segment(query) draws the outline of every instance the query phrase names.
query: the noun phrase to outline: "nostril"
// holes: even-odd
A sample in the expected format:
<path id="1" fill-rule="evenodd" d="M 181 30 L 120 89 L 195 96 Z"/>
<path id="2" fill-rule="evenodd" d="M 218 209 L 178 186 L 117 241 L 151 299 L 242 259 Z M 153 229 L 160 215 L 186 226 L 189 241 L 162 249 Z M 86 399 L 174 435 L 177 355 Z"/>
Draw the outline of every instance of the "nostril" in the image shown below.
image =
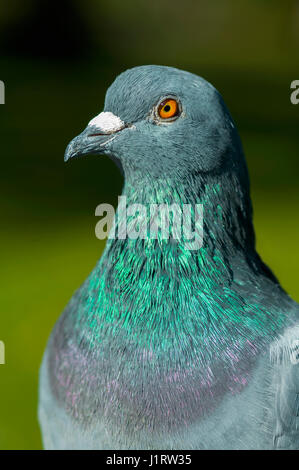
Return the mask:
<path id="1" fill-rule="evenodd" d="M 92 137 L 101 136 L 111 135 L 121 131 L 127 128 L 133 127 L 133 125 L 131 124 L 123 124 L 123 126 L 114 130 L 112 130 L 104 132 L 97 132 L 90 134 L 88 134 L 88 137 Z"/>
<path id="2" fill-rule="evenodd" d="M 99 136 L 108 135 L 110 134 L 99 133 L 95 133 L 93 134 L 89 134 L 88 137 L 92 137 Z"/>
<path id="3" fill-rule="evenodd" d="M 103 136 L 114 134 L 124 129 L 127 126 L 125 126 L 120 129 L 114 130 L 116 131 L 104 132 L 99 132 L 87 135 L 89 136 L 87 137 Z"/>

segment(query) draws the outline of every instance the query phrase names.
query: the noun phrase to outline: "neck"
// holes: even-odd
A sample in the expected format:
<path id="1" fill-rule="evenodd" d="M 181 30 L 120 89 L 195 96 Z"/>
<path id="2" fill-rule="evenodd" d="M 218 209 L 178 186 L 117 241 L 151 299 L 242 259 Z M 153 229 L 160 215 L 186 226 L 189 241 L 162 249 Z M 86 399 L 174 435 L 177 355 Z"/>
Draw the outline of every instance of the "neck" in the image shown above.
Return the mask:
<path id="1" fill-rule="evenodd" d="M 203 245 L 199 250 L 190 250 L 180 241 L 173 243 L 169 240 L 127 239 L 108 239 L 101 261 L 91 275 L 98 286 L 97 295 L 102 296 L 101 303 L 111 307 L 100 312 L 109 323 L 120 317 L 134 328 L 137 324 L 150 334 L 151 330 L 149 326 L 154 318 L 168 322 L 176 311 L 176 319 L 186 325 L 190 318 L 207 328 L 211 319 L 211 309 L 218 322 L 213 325 L 220 331 L 226 320 L 230 323 L 244 321 L 244 326 L 252 313 L 244 304 L 243 296 L 250 296 L 248 286 L 274 281 L 266 271 L 254 248 L 254 235 L 251 220 L 251 209 L 248 196 L 241 188 L 237 180 L 230 176 L 229 181 L 224 177 L 219 184 L 215 184 L 207 176 L 204 182 L 197 178 L 196 182 L 189 181 L 189 184 L 168 185 L 165 179 L 148 182 L 143 181 L 125 184 L 123 194 L 127 200 L 127 205 L 139 203 L 145 205 L 152 203 L 204 204 Z M 261 297 L 260 304 L 256 301 L 256 329 L 268 328 L 269 317 L 264 311 Z M 118 213 L 116 219 L 116 228 L 118 223 Z M 109 291 L 109 299 L 105 296 Z"/>

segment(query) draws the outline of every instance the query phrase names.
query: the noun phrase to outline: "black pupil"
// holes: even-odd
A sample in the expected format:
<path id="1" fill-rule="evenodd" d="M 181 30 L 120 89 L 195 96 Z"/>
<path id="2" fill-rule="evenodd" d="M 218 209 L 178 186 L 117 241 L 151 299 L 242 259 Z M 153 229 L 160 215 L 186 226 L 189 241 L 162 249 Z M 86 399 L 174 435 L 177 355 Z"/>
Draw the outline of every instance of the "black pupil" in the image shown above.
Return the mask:
<path id="1" fill-rule="evenodd" d="M 170 109 L 170 105 L 165 105 L 164 110 L 165 112 L 169 112 L 171 108 Z"/>

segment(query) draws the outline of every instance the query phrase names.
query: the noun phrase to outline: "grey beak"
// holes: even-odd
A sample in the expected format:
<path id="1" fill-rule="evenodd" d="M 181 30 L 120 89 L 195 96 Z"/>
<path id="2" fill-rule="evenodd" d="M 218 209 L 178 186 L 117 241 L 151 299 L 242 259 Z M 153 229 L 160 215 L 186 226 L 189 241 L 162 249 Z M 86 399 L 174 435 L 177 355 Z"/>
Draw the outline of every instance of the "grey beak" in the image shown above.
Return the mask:
<path id="1" fill-rule="evenodd" d="M 85 130 L 71 141 L 67 147 L 65 152 L 64 159 L 65 162 L 72 158 L 77 158 L 77 157 L 93 153 L 106 153 L 107 151 L 106 144 L 111 141 L 116 133 L 128 127 L 122 120 L 110 112 L 103 112 L 91 120 Z"/>
<path id="2" fill-rule="evenodd" d="M 64 157 L 64 161 L 66 162 L 72 158 L 76 158 L 85 155 L 95 153 L 105 153 L 105 144 L 113 138 L 111 134 L 100 133 L 98 129 L 92 126 L 88 126 L 85 130 L 71 141 L 68 145 L 66 149 Z"/>

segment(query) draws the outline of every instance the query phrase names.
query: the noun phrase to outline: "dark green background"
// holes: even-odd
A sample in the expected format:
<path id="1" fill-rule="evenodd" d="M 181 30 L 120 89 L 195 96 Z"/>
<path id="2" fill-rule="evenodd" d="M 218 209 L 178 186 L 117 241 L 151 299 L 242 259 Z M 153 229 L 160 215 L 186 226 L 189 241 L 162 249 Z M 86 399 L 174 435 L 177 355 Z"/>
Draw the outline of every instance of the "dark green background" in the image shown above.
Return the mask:
<path id="1" fill-rule="evenodd" d="M 299 1 L 286 0 L 194 1 L 189 0 L 129 1 L 104 0 L 51 2 L 11 0 L 0 4 L 0 78 L 6 84 L 6 105 L 0 106 L 1 152 L 1 299 L 0 338 L 6 345 L 6 365 L 0 365 L 0 449 L 41 448 L 41 441 L 36 417 L 38 369 L 47 338 L 55 321 L 74 291 L 86 277 L 100 256 L 103 245 L 94 235 L 96 205 L 103 202 L 115 203 L 122 186 L 121 176 L 114 164 L 105 157 L 90 157 L 64 165 L 63 154 L 68 141 L 80 132 L 91 118 L 101 111 L 106 89 L 117 74 L 134 65 L 151 63 L 175 66 L 199 74 L 213 83 L 221 92 L 237 123 L 244 145 L 251 177 L 258 250 L 291 295 L 299 301 L 298 191 L 299 107 L 290 103 L 290 83 L 299 77 Z"/>

